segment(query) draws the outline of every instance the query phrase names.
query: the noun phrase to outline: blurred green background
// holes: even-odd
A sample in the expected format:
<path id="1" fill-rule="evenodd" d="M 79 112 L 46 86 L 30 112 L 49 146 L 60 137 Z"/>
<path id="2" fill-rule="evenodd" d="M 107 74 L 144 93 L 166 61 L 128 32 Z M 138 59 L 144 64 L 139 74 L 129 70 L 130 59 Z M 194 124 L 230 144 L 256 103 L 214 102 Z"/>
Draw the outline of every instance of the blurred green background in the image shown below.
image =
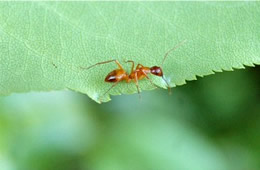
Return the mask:
<path id="1" fill-rule="evenodd" d="M 142 92 L 142 100 L 140 101 L 137 95 L 125 95 L 113 97 L 111 102 L 99 105 L 84 95 L 72 91 L 18 94 L 0 98 L 0 170 L 260 170 L 260 71 L 259 67 L 216 74 L 190 82 L 186 85 L 171 89 L 174 93 L 169 97 L 167 90 L 161 89 Z"/>

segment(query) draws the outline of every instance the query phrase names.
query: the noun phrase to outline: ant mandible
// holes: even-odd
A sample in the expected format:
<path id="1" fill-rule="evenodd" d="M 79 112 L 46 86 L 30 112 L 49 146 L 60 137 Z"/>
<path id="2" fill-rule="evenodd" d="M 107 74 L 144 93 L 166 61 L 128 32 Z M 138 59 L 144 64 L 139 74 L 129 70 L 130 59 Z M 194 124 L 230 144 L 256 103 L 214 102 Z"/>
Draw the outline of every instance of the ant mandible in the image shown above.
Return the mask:
<path id="1" fill-rule="evenodd" d="M 134 70 L 134 66 L 135 64 L 133 60 L 128 60 L 125 62 L 129 62 L 132 63 L 131 72 L 130 74 L 127 73 L 122 66 L 116 59 L 97 63 L 91 66 L 85 68 L 81 66 L 81 69 L 87 69 L 87 70 L 94 67 L 98 65 L 114 62 L 118 65 L 119 68 L 112 71 L 106 76 L 105 81 L 106 82 L 113 83 L 113 85 L 104 93 L 102 97 L 104 96 L 114 87 L 120 82 L 125 80 L 128 84 L 129 83 L 133 80 L 135 83 L 140 98 L 140 90 L 138 82 L 138 80 L 141 80 L 145 78 L 149 80 L 152 85 L 156 87 L 160 87 L 156 85 L 152 82 L 152 81 L 148 76 L 150 73 L 156 76 L 162 77 L 162 79 L 166 82 L 169 93 L 171 93 L 170 85 L 164 77 L 162 69 L 162 66 L 169 53 L 180 47 L 187 40 L 184 40 L 174 47 L 167 52 L 166 53 L 163 59 L 161 66 L 158 66 L 146 67 L 141 64 L 138 64 Z"/>

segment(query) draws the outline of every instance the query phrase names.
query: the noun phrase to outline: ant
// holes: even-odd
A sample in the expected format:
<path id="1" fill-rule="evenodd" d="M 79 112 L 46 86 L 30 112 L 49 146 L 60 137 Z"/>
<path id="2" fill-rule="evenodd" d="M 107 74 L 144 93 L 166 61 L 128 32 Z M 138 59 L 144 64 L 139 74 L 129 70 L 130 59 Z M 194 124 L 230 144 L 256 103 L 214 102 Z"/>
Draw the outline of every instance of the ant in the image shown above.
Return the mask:
<path id="1" fill-rule="evenodd" d="M 133 64 L 132 65 L 130 74 L 127 73 L 122 66 L 118 61 L 119 60 L 112 60 L 101 62 L 95 64 L 85 68 L 81 66 L 81 69 L 85 69 L 87 70 L 96 66 L 108 63 L 115 62 L 119 68 L 112 71 L 106 76 L 105 81 L 105 82 L 112 83 L 114 84 L 102 95 L 104 96 L 114 87 L 120 82 L 125 80 L 128 84 L 129 83 L 133 80 L 135 83 L 140 98 L 140 90 L 139 86 L 138 81 L 144 79 L 144 78 L 148 79 L 153 86 L 158 87 L 160 86 L 155 85 L 152 81 L 148 76 L 148 74 L 152 74 L 156 76 L 162 77 L 166 84 L 170 95 L 171 93 L 170 85 L 164 77 L 163 71 L 162 70 L 162 66 L 169 53 L 180 47 L 187 40 L 185 40 L 180 43 L 171 49 L 167 52 L 166 53 L 163 59 L 161 66 L 158 66 L 146 67 L 141 64 L 138 64 L 134 70 L 135 63 L 131 60 L 124 61 L 127 63 L 129 62 Z"/>

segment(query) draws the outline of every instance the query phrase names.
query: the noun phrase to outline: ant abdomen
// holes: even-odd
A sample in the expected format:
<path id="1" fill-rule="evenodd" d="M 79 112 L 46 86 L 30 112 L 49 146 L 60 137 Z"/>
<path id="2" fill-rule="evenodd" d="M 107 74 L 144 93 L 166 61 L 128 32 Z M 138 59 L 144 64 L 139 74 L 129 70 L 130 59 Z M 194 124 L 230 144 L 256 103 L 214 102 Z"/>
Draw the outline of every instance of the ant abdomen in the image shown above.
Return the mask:
<path id="1" fill-rule="evenodd" d="M 117 80 L 116 76 L 109 75 L 105 78 L 105 82 L 109 82 L 112 83 L 117 82 Z"/>
<path id="2" fill-rule="evenodd" d="M 114 83 L 119 81 L 119 80 L 123 79 L 127 76 L 126 73 L 127 72 L 122 71 L 124 70 L 118 69 L 116 70 L 111 71 L 107 76 L 106 75 L 105 82 L 107 82 Z"/>

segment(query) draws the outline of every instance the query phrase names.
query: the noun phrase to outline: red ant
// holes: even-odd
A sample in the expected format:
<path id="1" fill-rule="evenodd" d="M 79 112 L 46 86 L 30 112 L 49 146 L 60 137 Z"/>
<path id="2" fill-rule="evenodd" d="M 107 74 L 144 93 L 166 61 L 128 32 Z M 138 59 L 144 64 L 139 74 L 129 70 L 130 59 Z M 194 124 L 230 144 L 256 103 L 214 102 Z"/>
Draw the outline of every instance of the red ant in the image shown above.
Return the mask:
<path id="1" fill-rule="evenodd" d="M 111 60 L 97 63 L 91 66 L 85 68 L 81 67 L 81 69 L 89 69 L 98 65 L 114 62 L 118 65 L 119 69 L 116 69 L 112 71 L 106 76 L 105 81 L 105 82 L 114 83 L 103 95 L 104 96 L 105 95 L 114 87 L 120 82 L 124 80 L 128 83 L 129 83 L 133 80 L 135 82 L 139 96 L 140 96 L 140 91 L 139 87 L 138 80 L 143 80 L 141 79 L 147 78 L 153 86 L 158 87 L 160 86 L 155 85 L 152 81 L 148 76 L 150 73 L 156 76 L 162 77 L 162 78 L 165 82 L 169 91 L 169 95 L 171 92 L 170 85 L 164 77 L 163 73 L 162 68 L 161 68 L 165 60 L 169 53 L 180 47 L 186 40 L 185 40 L 180 43 L 168 51 L 165 55 L 162 62 L 161 66 L 146 67 L 141 64 L 138 64 L 134 71 L 134 61 L 130 60 L 126 61 L 127 62 L 132 62 L 131 73 L 129 74 L 125 71 L 120 63 L 116 60 Z"/>

